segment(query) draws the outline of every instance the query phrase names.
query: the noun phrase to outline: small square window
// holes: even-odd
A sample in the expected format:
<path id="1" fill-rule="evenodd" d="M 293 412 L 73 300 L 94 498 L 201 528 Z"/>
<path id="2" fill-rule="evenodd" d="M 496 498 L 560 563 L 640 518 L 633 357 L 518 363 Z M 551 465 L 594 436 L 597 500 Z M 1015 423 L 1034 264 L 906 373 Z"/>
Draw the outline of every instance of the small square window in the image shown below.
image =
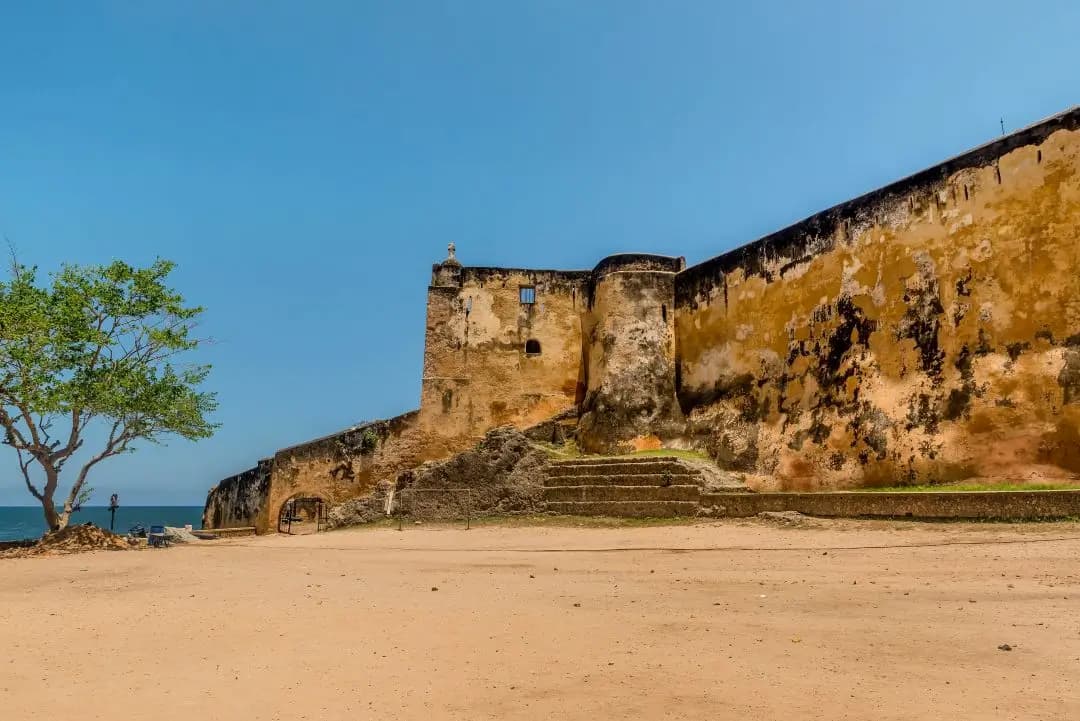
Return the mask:
<path id="1" fill-rule="evenodd" d="M 529 305 L 535 304 L 536 300 L 536 290 L 534 286 L 521 286 L 519 292 L 520 304 Z"/>

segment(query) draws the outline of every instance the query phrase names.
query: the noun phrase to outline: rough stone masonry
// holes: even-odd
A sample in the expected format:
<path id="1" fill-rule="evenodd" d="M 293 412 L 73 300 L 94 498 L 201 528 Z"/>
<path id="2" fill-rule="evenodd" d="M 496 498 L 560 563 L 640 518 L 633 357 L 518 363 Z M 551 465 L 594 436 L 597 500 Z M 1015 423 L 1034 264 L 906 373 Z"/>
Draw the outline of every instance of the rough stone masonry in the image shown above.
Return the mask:
<path id="1" fill-rule="evenodd" d="M 462 266 L 454 252 L 432 268 L 419 411 L 365 425 L 278 452 L 255 468 L 223 481 L 208 494 L 207 525 L 253 524 L 266 531 L 288 498 L 312 494 L 334 504 L 367 496 L 408 469 L 467 450 L 495 427 L 531 428 L 557 417 L 577 419 L 576 442 L 586 452 L 617 453 L 635 449 L 674 447 L 705 450 L 721 467 L 769 477 L 773 490 L 811 490 L 959 479 L 1011 472 L 1057 477 L 1080 473 L 1080 120 L 1080 108 L 1074 108 L 688 269 L 683 259 L 631 253 L 605 258 L 591 272 Z"/>

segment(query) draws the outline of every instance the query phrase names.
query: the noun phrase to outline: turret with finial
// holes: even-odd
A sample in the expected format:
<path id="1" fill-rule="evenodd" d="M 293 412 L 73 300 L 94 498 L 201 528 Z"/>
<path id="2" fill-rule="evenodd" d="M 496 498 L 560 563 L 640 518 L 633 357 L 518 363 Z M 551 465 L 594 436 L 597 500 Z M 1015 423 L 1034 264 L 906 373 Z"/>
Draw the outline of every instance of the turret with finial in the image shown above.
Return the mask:
<path id="1" fill-rule="evenodd" d="M 443 266 L 448 265 L 460 267 L 461 263 L 456 259 L 456 245 L 454 242 L 450 242 L 447 247 L 448 253 L 448 257 L 443 262 Z"/>
<path id="2" fill-rule="evenodd" d="M 437 287 L 456 286 L 460 286 L 461 282 L 461 273 L 462 265 L 456 257 L 456 243 L 450 242 L 447 247 L 448 254 L 446 259 L 440 263 L 433 265 L 432 272 L 432 285 Z"/>

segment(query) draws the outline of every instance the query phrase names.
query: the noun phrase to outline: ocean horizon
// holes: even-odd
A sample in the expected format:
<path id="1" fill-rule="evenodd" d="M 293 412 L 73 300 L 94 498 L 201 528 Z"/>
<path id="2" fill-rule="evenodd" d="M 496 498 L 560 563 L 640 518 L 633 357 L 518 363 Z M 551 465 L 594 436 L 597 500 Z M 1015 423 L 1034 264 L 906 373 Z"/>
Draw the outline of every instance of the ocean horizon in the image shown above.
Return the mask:
<path id="1" fill-rule="evenodd" d="M 137 523 L 147 527 L 151 525 L 163 525 L 179 527 L 190 524 L 197 529 L 201 527 L 202 506 L 121 506 L 116 512 L 114 532 L 124 534 Z M 47 530 L 41 506 L 0 506 L 0 542 L 38 538 Z M 70 524 L 91 523 L 105 529 L 110 528 L 110 512 L 107 506 L 86 506 L 72 514 Z"/>

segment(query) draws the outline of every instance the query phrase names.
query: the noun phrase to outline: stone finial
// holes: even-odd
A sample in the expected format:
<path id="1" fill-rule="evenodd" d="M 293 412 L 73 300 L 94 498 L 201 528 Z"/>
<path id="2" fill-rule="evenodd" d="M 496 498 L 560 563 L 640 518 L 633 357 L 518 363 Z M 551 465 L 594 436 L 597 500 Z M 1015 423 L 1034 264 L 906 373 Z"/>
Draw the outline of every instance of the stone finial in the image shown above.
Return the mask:
<path id="1" fill-rule="evenodd" d="M 448 253 L 448 257 L 440 265 L 454 267 L 460 267 L 461 263 L 456 259 L 456 243 L 450 242 L 447 247 Z"/>

